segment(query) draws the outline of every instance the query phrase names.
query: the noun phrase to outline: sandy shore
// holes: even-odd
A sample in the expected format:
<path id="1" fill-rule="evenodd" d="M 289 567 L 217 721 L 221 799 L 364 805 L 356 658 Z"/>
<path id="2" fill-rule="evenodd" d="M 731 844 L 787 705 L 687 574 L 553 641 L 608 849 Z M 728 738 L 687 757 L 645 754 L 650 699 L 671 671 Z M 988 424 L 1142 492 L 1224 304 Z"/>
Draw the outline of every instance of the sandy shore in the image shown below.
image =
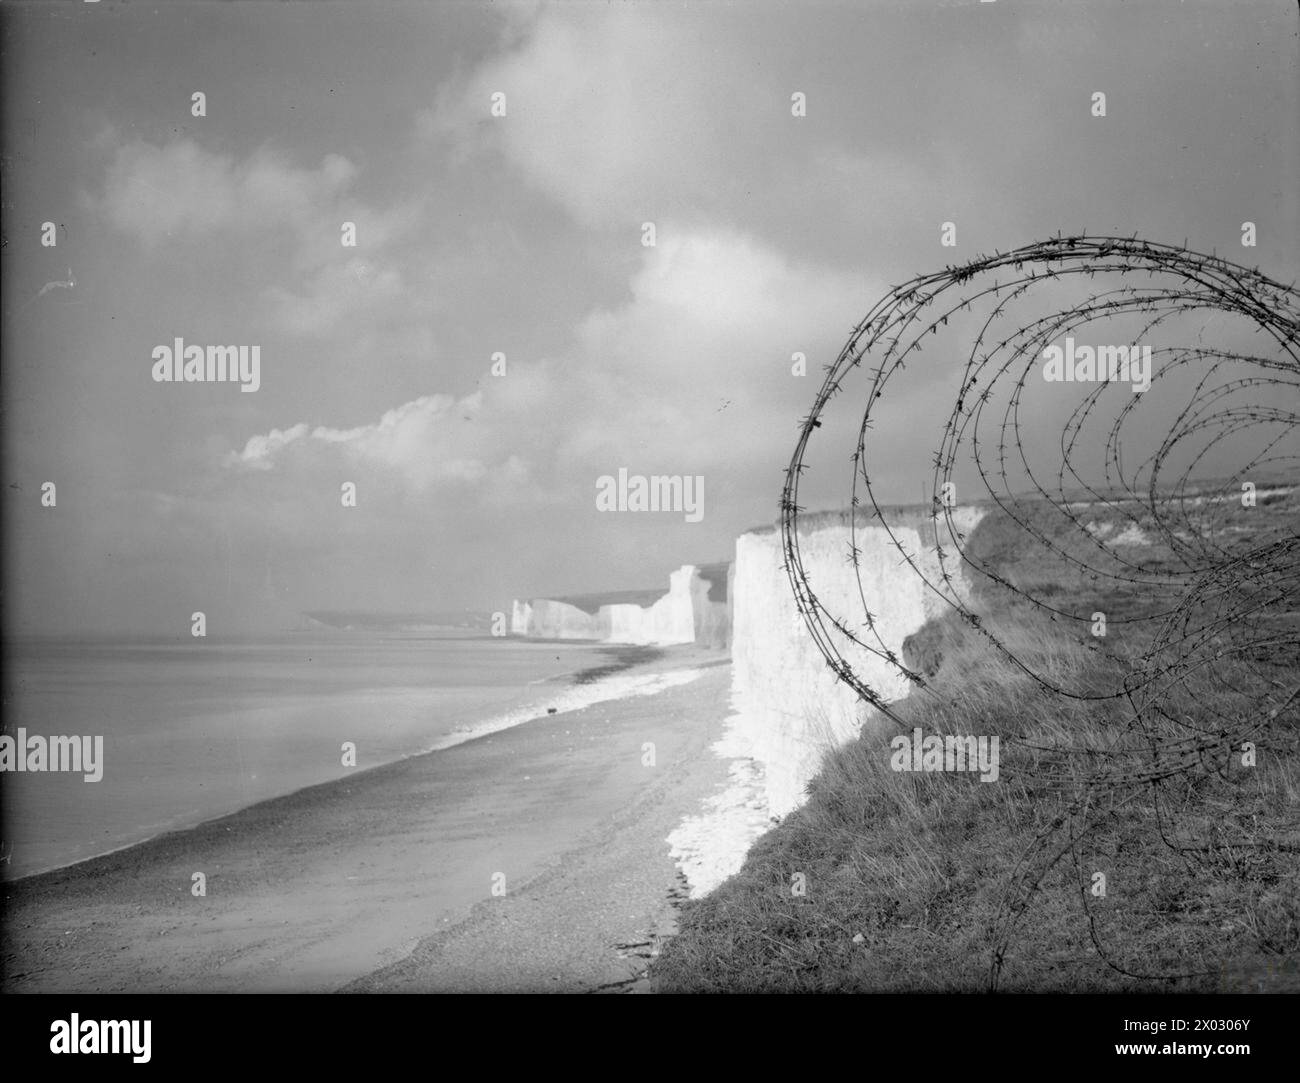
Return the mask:
<path id="1" fill-rule="evenodd" d="M 729 669 L 723 656 L 684 647 L 636 670 L 703 667 L 700 678 L 656 694 L 597 704 L 308 789 L 96 859 L 5 885 L 4 985 L 7 991 L 252 991 L 587 990 L 632 988 L 654 938 L 672 924 L 671 900 L 683 887 L 664 838 L 726 777 L 726 765 L 709 751 L 727 713 Z M 206 874 L 206 897 L 190 894 L 194 872 Z M 645 744 L 654 743 L 655 767 L 643 766 Z"/>

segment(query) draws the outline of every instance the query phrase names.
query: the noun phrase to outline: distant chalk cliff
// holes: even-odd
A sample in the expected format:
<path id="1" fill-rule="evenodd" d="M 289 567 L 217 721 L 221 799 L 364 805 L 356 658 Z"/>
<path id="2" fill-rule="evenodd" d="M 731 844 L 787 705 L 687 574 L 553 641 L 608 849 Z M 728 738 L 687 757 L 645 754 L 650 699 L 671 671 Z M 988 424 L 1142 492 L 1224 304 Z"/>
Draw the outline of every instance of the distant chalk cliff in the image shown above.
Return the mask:
<path id="1" fill-rule="evenodd" d="M 597 640 L 617 644 L 656 645 L 695 644 L 720 648 L 727 646 L 730 624 L 726 563 L 706 565 L 685 565 L 670 574 L 668 592 L 656 597 L 654 592 L 627 592 L 556 599 L 537 598 L 513 601 L 511 618 L 511 635 L 541 638 Z"/>

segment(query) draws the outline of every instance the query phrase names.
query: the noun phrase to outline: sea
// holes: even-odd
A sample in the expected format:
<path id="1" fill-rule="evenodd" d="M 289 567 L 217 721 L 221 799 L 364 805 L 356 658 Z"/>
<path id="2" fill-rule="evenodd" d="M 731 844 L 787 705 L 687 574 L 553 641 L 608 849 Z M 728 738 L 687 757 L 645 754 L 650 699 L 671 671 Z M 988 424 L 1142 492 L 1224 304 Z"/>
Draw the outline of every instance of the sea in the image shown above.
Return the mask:
<path id="1" fill-rule="evenodd" d="M 418 753 L 434 751 L 559 710 L 660 690 L 664 675 L 610 672 L 628 653 L 588 642 L 546 642 L 472 635 L 382 636 L 337 633 L 252 641 L 133 642 L 53 640 L 6 642 L 3 681 L 3 734 L 103 736 L 103 778 L 89 783 L 79 773 L 0 772 L 0 879 L 9 880 L 84 860 L 278 796 Z M 347 742 L 355 746 L 355 767 L 348 764 Z"/>

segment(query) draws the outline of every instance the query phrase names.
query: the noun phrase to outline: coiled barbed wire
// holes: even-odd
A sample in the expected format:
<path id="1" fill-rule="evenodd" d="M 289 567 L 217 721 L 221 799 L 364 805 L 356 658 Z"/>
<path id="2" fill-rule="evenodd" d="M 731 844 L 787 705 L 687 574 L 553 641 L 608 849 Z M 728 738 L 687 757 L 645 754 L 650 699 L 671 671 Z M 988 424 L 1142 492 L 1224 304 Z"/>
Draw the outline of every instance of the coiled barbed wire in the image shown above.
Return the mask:
<path id="1" fill-rule="evenodd" d="M 1300 293 L 1255 270 L 1180 247 L 1121 237 L 1057 237 L 920 276 L 892 290 L 869 310 L 830 366 L 805 420 L 788 469 L 779 508 L 785 568 L 801 615 L 831 670 L 869 706 L 901 725 L 886 692 L 872 684 L 849 657 L 871 657 L 902 675 L 914 690 L 937 694 L 922 675 L 884 641 L 863 582 L 859 533 L 864 524 L 885 529 L 906 570 L 1010 664 L 1052 696 L 1107 708 L 1100 739 L 1020 743 L 1034 752 L 1011 768 L 1039 787 L 1057 788 L 1068 797 L 1064 809 L 1023 857 L 1005 897 L 990 983 L 996 987 L 1010 933 L 1048 869 L 1073 853 L 1093 823 L 1100 799 L 1152 786 L 1159 817 L 1160 783 L 1191 772 L 1215 769 L 1229 749 L 1260 740 L 1280 719 L 1295 718 L 1300 667 L 1300 533 L 1294 517 L 1261 514 L 1243 526 L 1235 517 L 1276 497 L 1269 481 L 1295 475 L 1300 404 Z M 929 509 L 936 526 L 929 555 L 908 549 L 897 510 L 876 497 L 868 436 L 877 420 L 888 417 L 883 399 L 910 363 L 920 365 L 922 348 L 962 322 L 966 361 L 948 370 L 953 405 L 934 452 Z M 861 613 L 837 612 L 817 594 L 801 559 L 799 497 L 806 455 L 833 399 L 859 374 L 866 383 L 853 453 L 847 560 L 856 568 Z M 1085 327 L 1123 328 L 1112 340 L 1150 346 L 1149 386 L 1125 386 L 1113 347 L 1107 356 L 1112 367 L 1072 385 L 1078 402 L 1045 451 L 1026 435 L 1040 416 L 1025 392 L 1040 393 L 1047 350 Z M 1122 663 L 1116 687 L 1076 686 L 1009 643 L 982 613 L 992 595 L 1069 627 L 1077 626 L 1087 647 Z M 1015 563 L 973 553 L 954 516 L 956 503 L 941 492 L 960 473 L 977 476 L 984 489 L 975 500 L 1015 525 L 1018 534 Z M 1018 562 L 1035 558 L 1104 597 L 1111 627 L 1143 633 L 1120 655 L 1086 633 L 1101 602 L 1081 607 L 1017 573 Z M 1228 713 L 1191 720 L 1175 708 L 1180 688 L 1220 672 L 1239 678 L 1246 666 L 1252 676 Z M 1217 322 L 1228 343 L 1207 346 L 1204 334 Z M 1148 453 L 1126 466 L 1125 447 L 1148 444 Z M 1179 341 L 1185 323 L 1201 321 L 1194 341 Z M 1084 284 L 1084 297 L 1058 297 Z"/>

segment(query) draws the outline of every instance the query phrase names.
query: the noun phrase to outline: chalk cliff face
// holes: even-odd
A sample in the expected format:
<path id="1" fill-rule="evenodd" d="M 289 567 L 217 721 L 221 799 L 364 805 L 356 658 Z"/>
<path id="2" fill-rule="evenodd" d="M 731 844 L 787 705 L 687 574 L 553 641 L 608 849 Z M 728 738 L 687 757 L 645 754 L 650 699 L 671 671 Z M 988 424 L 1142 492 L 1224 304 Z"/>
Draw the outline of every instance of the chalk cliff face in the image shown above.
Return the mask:
<path id="1" fill-rule="evenodd" d="M 563 602 L 545 599 L 535 599 L 531 604 L 531 611 L 527 624 L 527 635 L 551 639 L 599 639 L 599 622 L 596 616 Z"/>
<path id="2" fill-rule="evenodd" d="M 532 617 L 532 607 L 527 601 L 513 600 L 510 631 L 511 635 L 523 636 L 527 634 L 527 630 Z"/>
<path id="3" fill-rule="evenodd" d="M 617 644 L 664 645 L 695 643 L 725 648 L 730 623 L 727 601 L 710 599 L 710 591 L 717 592 L 713 583 L 701 576 L 699 566 L 685 565 L 670 575 L 668 592 L 648 606 L 625 603 L 602 604 L 594 613 L 559 600 L 534 599 L 530 602 L 516 600 L 512 606 L 511 634 L 543 638 L 598 640 Z"/>
<path id="4" fill-rule="evenodd" d="M 799 614 L 783 562 L 780 533 L 770 531 L 745 534 L 737 540 L 731 599 L 732 610 L 733 702 L 740 716 L 737 722 L 755 759 L 762 763 L 769 812 L 780 817 L 803 802 L 805 784 L 815 775 L 824 752 L 853 738 L 870 719 L 871 709 L 832 673 Z M 848 559 L 851 529 L 843 516 L 812 523 L 800 537 L 801 558 L 813 590 L 833 615 L 856 629 L 863 624 L 863 595 L 885 647 L 901 656 L 903 640 L 947 607 L 906 564 L 883 527 L 858 525 L 855 542 L 860 550 L 860 581 Z M 890 664 L 861 649 L 832 629 L 838 647 L 859 675 L 889 700 L 907 695 L 909 684 Z M 918 518 L 917 527 L 894 527 L 894 534 L 932 579 L 937 581 L 938 563 L 933 554 L 933 522 Z M 967 534 L 981 516 L 979 509 L 955 509 L 956 530 Z M 947 568 L 956 574 L 955 550 L 946 544 Z M 969 586 L 958 577 L 953 589 L 963 593 Z"/>

